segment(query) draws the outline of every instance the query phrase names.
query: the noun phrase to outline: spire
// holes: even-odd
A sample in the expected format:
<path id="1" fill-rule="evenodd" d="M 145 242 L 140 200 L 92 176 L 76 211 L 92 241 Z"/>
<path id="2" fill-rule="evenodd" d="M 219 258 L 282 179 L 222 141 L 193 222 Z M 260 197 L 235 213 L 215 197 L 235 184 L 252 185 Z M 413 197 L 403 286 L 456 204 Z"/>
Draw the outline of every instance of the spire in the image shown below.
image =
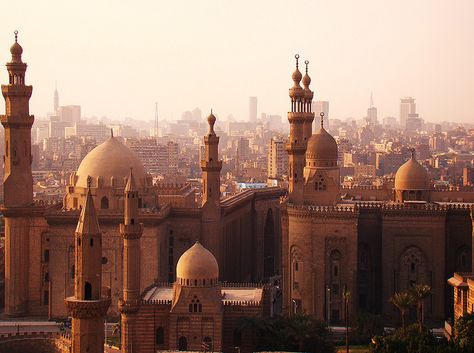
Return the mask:
<path id="1" fill-rule="evenodd" d="M 100 230 L 95 209 L 93 200 L 90 189 L 91 183 L 91 178 L 89 175 L 88 180 L 88 186 L 86 196 L 86 200 L 81 212 L 77 226 L 76 233 L 85 234 L 96 234 L 100 233 Z"/>
<path id="2" fill-rule="evenodd" d="M 304 84 L 305 91 L 309 90 L 309 86 L 311 82 L 311 79 L 308 73 L 308 69 L 309 61 L 307 60 L 305 60 L 305 75 L 302 80 L 303 86 Z"/>
<path id="3" fill-rule="evenodd" d="M 322 130 L 324 128 L 323 123 L 324 125 L 324 114 L 325 116 L 324 112 L 321 112 L 320 115 L 320 125 Z"/>
<path id="4" fill-rule="evenodd" d="M 370 107 L 373 107 L 374 106 L 373 101 L 373 94 L 371 91 L 370 102 Z"/>
<path id="5" fill-rule="evenodd" d="M 296 54 L 295 56 L 296 64 L 296 68 L 292 75 L 292 78 L 294 82 L 294 86 L 298 87 L 300 86 L 300 82 L 302 78 L 302 75 L 300 71 L 299 70 L 299 58 L 300 58 L 299 54 Z"/>
<path id="6" fill-rule="evenodd" d="M 113 138 L 114 137 L 113 132 L 113 128 L 110 128 L 111 138 Z"/>
<path id="7" fill-rule="evenodd" d="M 127 192 L 137 191 L 137 187 L 133 174 L 133 168 L 130 168 L 130 172 L 128 180 L 124 191 Z"/>

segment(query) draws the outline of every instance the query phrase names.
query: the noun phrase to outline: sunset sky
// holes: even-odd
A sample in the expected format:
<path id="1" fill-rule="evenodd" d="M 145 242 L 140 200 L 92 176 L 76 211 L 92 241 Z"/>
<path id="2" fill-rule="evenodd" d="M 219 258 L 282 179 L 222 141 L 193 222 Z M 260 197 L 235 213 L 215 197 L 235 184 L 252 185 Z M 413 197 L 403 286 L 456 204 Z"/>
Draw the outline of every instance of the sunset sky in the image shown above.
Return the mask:
<path id="1" fill-rule="evenodd" d="M 372 91 L 380 116 L 399 116 L 399 99 L 404 96 L 415 96 L 419 115 L 427 121 L 453 121 L 474 122 L 474 0 L 409 0 L 387 1 L 376 0 L 250 1 L 205 0 L 195 1 L 121 1 L 38 1 L 1 1 L 0 61 L 10 61 L 9 48 L 13 41 L 13 30 L 19 29 L 19 41 L 24 49 L 23 59 L 28 63 L 27 83 L 34 86 L 30 110 L 37 116 L 45 116 L 52 108 L 54 85 L 57 79 L 61 104 L 81 104 L 84 115 L 122 119 L 126 117 L 149 120 L 154 117 L 154 102 L 158 101 L 160 118 L 178 118 L 183 111 L 199 107 L 206 113 L 212 108 L 222 119 L 231 113 L 238 119 L 248 120 L 248 96 L 258 96 L 258 113 L 286 114 L 289 105 L 288 95 L 296 52 L 309 61 L 315 99 L 330 100 L 330 118 L 364 117 Z M 0 72 L 0 82 L 7 83 L 7 75 L 4 67 Z"/>

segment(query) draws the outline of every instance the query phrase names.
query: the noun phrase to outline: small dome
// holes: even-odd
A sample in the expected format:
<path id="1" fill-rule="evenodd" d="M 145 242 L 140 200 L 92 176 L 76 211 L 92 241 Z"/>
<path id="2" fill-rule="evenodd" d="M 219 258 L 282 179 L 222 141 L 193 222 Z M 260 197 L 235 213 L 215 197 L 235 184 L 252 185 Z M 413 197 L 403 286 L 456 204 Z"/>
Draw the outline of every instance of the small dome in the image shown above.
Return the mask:
<path id="1" fill-rule="evenodd" d="M 302 75 L 298 68 L 296 68 L 292 75 L 292 79 L 295 83 L 298 87 L 302 79 Z"/>
<path id="2" fill-rule="evenodd" d="M 216 121 L 216 117 L 213 114 L 211 110 L 211 114 L 207 117 L 208 124 L 213 127 Z"/>
<path id="3" fill-rule="evenodd" d="M 80 165 L 76 173 L 77 179 L 75 186 L 83 187 L 87 187 L 87 179 L 89 175 L 93 180 L 98 177 L 102 177 L 104 181 L 108 183 L 112 177 L 121 182 L 128 178 L 130 173 L 130 168 L 132 168 L 138 187 L 143 187 L 146 179 L 146 172 L 142 163 L 136 155 L 127 147 L 114 137 L 110 138 L 96 147 L 85 156 Z"/>
<path id="4" fill-rule="evenodd" d="M 21 56 L 23 52 L 23 50 L 21 46 L 18 42 L 14 41 L 16 42 L 10 47 L 10 51 L 12 55 L 19 56 Z"/>
<path id="5" fill-rule="evenodd" d="M 410 159 L 401 166 L 396 173 L 395 180 L 395 190 L 425 190 L 430 189 L 430 182 L 428 174 L 424 167 L 412 156 Z"/>
<path id="6" fill-rule="evenodd" d="M 309 87 L 310 83 L 311 83 L 311 79 L 309 75 L 306 73 L 303 78 L 302 81 L 304 87 Z"/>
<path id="7" fill-rule="evenodd" d="M 194 281 L 195 280 L 200 281 L 204 280 L 206 281 L 211 280 L 216 281 L 219 276 L 219 269 L 217 261 L 213 254 L 198 242 L 197 242 L 183 254 L 178 261 L 176 271 L 177 280 L 178 279 Z M 194 283 L 190 284 L 194 286 Z"/>
<path id="8" fill-rule="evenodd" d="M 338 155 L 338 149 L 337 144 L 334 138 L 322 127 L 317 132 L 312 135 L 308 141 L 307 145 L 306 154 L 306 159 L 311 160 L 317 160 L 332 161 L 337 163 Z"/>

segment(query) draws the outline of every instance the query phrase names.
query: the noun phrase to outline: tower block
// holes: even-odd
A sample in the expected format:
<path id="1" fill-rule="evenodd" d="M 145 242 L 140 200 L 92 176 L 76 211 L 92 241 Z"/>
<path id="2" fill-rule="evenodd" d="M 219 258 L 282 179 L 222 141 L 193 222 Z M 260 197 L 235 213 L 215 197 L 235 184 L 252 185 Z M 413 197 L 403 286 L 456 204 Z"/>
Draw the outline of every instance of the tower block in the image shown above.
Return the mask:
<path id="1" fill-rule="evenodd" d="M 65 299 L 68 315 L 72 317 L 72 353 L 104 353 L 104 319 L 111 302 L 111 298 L 101 297 L 102 238 L 90 189 L 88 188 L 84 207 L 81 212 L 75 234 L 75 265 L 74 296 Z"/>
<path id="2" fill-rule="evenodd" d="M 306 144 L 307 140 L 311 134 L 311 129 L 308 133 L 308 118 L 305 112 L 305 93 L 300 84 L 303 76 L 299 70 L 299 55 L 295 54 L 296 64 L 296 68 L 292 75 L 292 79 L 294 83 L 293 87 L 289 90 L 289 94 L 291 102 L 291 109 L 288 113 L 288 120 L 290 124 L 290 134 L 286 149 L 288 153 L 289 161 L 289 201 L 295 204 L 301 204 L 303 200 L 303 171 L 305 164 L 305 158 Z"/>
<path id="3" fill-rule="evenodd" d="M 20 316 L 28 312 L 29 235 L 30 221 L 33 210 L 33 181 L 31 167 L 32 162 L 31 147 L 31 128 L 34 121 L 34 116 L 29 114 L 29 100 L 32 94 L 32 86 L 25 85 L 25 75 L 27 64 L 22 62 L 21 57 L 23 50 L 17 40 L 18 31 L 15 31 L 15 43 L 10 47 L 11 61 L 6 64 L 10 83 L 1 86 L 2 93 L 5 100 L 5 115 L 1 115 L 0 119 L 5 131 L 4 178 L 4 204 L 1 210 L 5 217 L 5 315 L 10 316 Z"/>
<path id="4" fill-rule="evenodd" d="M 140 241 L 143 231 L 143 224 L 138 222 L 138 203 L 139 199 L 138 190 L 133 174 L 132 169 L 124 191 L 125 196 L 124 207 L 124 221 L 120 226 L 120 232 L 123 239 L 123 286 L 122 297 L 119 303 L 119 307 L 121 314 L 121 344 L 123 352 L 133 352 L 133 327 L 137 327 L 135 323 L 140 299 Z"/>

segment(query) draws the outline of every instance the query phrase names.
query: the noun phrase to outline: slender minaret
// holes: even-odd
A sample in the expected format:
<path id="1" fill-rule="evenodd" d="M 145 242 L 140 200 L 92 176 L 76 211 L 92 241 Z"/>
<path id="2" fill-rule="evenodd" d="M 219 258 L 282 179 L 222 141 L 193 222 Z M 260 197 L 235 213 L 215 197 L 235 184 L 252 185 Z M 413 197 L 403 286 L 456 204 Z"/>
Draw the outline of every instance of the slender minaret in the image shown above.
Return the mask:
<path id="1" fill-rule="evenodd" d="M 314 119 L 314 112 L 312 112 L 312 102 L 314 94 L 309 88 L 311 81 L 311 79 L 308 73 L 308 69 L 309 61 L 305 59 L 305 75 L 302 80 L 303 85 L 304 87 L 303 92 L 304 90 L 303 112 L 305 119 L 303 128 L 304 140 L 306 144 L 312 134 L 312 126 Z"/>
<path id="2" fill-rule="evenodd" d="M 220 172 L 222 168 L 222 161 L 218 161 L 218 149 L 219 139 L 214 130 L 214 126 L 217 118 L 213 115 L 211 109 L 211 113 L 207 118 L 209 126 L 209 132 L 204 136 L 205 150 L 205 158 L 201 160 L 202 178 L 203 182 L 202 189 L 202 207 L 208 202 L 213 202 L 218 204 L 220 200 Z"/>
<path id="3" fill-rule="evenodd" d="M 31 151 L 31 128 L 34 121 L 34 116 L 29 114 L 29 100 L 32 94 L 32 86 L 25 85 L 25 75 L 27 64 L 22 62 L 22 54 L 23 50 L 17 40 L 18 31 L 15 31 L 15 42 L 10 49 L 12 59 L 6 65 L 9 77 L 9 84 L 1 86 L 3 96 L 5 100 L 5 115 L 0 116 L 1 122 L 5 129 L 4 180 L 4 204 L 2 210 L 5 220 L 5 315 L 10 316 L 17 316 L 25 314 L 28 308 L 29 238 L 30 217 L 32 213 L 33 193 L 33 181 L 31 167 L 32 160 Z"/>
<path id="4" fill-rule="evenodd" d="M 201 228 L 201 235 L 200 240 L 204 245 L 208 249 L 214 254 L 220 266 L 224 267 L 222 263 L 220 233 L 221 235 L 221 225 L 220 221 L 221 217 L 220 198 L 220 173 L 222 166 L 222 161 L 219 160 L 218 150 L 219 138 L 213 129 L 217 118 L 211 113 L 207 119 L 209 126 L 209 130 L 204 137 L 205 149 L 205 155 L 201 161 L 202 177 L 202 205 Z"/>
<path id="5" fill-rule="evenodd" d="M 291 102 L 291 110 L 288 114 L 288 118 L 290 125 L 290 131 L 289 140 L 286 147 L 289 157 L 289 201 L 295 204 L 301 204 L 303 197 L 303 172 L 305 161 L 306 142 L 309 137 L 307 123 L 308 118 L 305 113 L 305 93 L 303 89 L 300 85 L 303 76 L 299 70 L 299 55 L 295 54 L 296 64 L 296 68 L 292 76 L 294 86 L 289 90 L 289 94 Z"/>
<path id="6" fill-rule="evenodd" d="M 143 231 L 143 224 L 138 222 L 138 202 L 139 198 L 138 189 L 133 174 L 132 169 L 124 191 L 124 221 L 120 226 L 120 232 L 123 239 L 123 286 L 122 297 L 119 302 L 119 308 L 121 312 L 121 328 L 122 332 L 121 337 L 122 352 L 126 353 L 130 352 L 134 352 L 133 345 L 134 329 L 138 321 L 136 315 L 138 309 L 140 297 L 140 241 Z"/>
<path id="7" fill-rule="evenodd" d="M 59 100 L 59 96 L 57 88 L 57 83 L 55 83 L 55 87 L 53 103 L 53 114 L 56 115 L 58 114 Z"/>
<path id="8" fill-rule="evenodd" d="M 65 299 L 68 315 L 72 317 L 72 353 L 104 353 L 104 319 L 112 299 L 102 296 L 101 279 L 102 273 L 101 269 L 102 263 L 102 238 L 90 189 L 90 179 L 89 177 L 85 204 L 81 212 L 75 233 L 75 263 L 74 296 Z"/>

